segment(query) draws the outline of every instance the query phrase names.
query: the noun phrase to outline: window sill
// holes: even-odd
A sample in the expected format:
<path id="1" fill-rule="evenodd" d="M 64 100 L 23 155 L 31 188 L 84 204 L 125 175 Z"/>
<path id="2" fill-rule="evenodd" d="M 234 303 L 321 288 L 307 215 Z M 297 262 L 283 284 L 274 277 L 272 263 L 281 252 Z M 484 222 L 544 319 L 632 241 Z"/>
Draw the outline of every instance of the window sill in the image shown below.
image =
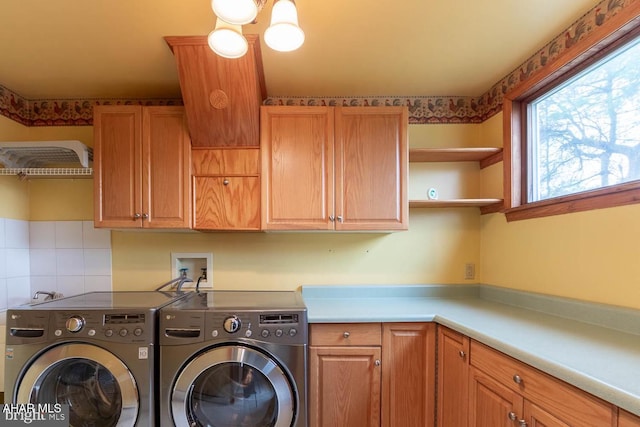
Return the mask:
<path id="1" fill-rule="evenodd" d="M 591 191 L 530 203 L 504 210 L 508 222 L 543 217 L 619 206 L 640 203 L 640 180 L 628 183 Z"/>

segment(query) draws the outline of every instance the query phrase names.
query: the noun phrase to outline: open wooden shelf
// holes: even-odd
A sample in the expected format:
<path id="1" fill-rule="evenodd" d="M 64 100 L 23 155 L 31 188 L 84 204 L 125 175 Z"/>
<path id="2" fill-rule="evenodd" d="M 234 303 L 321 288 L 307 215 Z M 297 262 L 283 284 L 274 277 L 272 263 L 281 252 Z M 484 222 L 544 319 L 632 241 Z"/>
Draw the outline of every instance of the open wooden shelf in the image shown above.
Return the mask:
<path id="1" fill-rule="evenodd" d="M 502 161 L 503 155 L 503 148 L 414 148 L 409 150 L 409 162 L 453 162 L 476 161 L 480 162 L 480 168 L 484 168 L 491 165 Z"/>
<path id="2" fill-rule="evenodd" d="M 409 208 L 447 208 L 470 207 L 475 207 L 480 208 L 482 214 L 498 212 L 503 208 L 504 201 L 501 199 L 488 198 L 490 199 L 461 199 L 439 200 L 409 200 Z"/>

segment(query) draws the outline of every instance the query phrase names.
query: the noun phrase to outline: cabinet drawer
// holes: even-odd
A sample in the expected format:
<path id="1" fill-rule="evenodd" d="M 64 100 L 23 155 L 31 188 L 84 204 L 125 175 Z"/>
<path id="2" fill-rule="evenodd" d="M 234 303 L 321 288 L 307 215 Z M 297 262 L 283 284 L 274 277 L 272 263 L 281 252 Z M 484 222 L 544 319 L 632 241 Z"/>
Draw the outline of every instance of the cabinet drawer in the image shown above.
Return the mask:
<path id="1" fill-rule="evenodd" d="M 259 149 L 255 148 L 229 149 L 202 149 L 194 148 L 192 151 L 192 157 L 193 175 L 252 175 L 259 174 Z"/>
<path id="2" fill-rule="evenodd" d="M 609 426 L 613 424 L 615 410 L 614 406 L 562 381 L 519 361 L 475 341 L 471 341 L 470 352 L 470 361 L 471 365 L 483 371 L 505 386 L 520 393 L 524 397 L 549 410 L 570 425 L 591 426 Z"/>
<path id="3" fill-rule="evenodd" d="M 381 323 L 348 323 L 346 324 L 310 324 L 310 345 L 315 346 L 380 346 L 382 341 Z"/>

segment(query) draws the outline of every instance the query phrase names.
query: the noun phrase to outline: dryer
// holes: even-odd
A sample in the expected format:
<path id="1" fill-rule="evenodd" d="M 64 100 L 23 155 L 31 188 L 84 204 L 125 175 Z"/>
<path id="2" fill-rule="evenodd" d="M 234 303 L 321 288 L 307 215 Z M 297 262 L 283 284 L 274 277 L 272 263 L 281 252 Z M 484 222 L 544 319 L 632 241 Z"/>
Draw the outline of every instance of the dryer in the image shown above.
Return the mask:
<path id="1" fill-rule="evenodd" d="M 199 293 L 165 307 L 160 312 L 160 360 L 161 398 L 160 426 L 193 427 L 197 426 L 218 427 L 307 427 L 307 388 L 306 383 L 307 363 L 308 329 L 306 308 L 298 292 L 212 291 Z"/>
<path id="2" fill-rule="evenodd" d="M 5 359 L 5 402 L 10 403 L 57 403 L 69 405 L 69 426 L 133 427 L 155 425 L 159 406 L 155 403 L 157 368 L 157 309 L 187 295 L 171 292 L 95 292 L 7 310 L 7 333 Z"/>

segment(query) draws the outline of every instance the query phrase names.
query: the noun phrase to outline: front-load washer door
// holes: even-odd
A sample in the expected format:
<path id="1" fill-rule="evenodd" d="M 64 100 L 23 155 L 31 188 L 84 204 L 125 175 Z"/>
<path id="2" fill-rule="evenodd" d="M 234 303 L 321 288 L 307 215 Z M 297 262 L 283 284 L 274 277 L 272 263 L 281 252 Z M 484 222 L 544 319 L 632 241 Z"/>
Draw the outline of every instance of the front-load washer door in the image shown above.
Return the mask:
<path id="1" fill-rule="evenodd" d="M 265 354 L 252 348 L 234 344 L 214 348 L 200 354 L 188 363 L 181 371 L 174 385 L 171 395 L 171 406 L 174 424 L 178 427 L 204 426 L 209 427 L 291 427 L 295 416 L 296 394 L 288 376 L 274 360 Z"/>
<path id="2" fill-rule="evenodd" d="M 138 389 L 134 378 L 125 364 L 112 353 L 99 347 L 87 344 L 71 343 L 51 348 L 36 358 L 26 371 L 18 383 L 15 403 L 56 403 L 69 405 L 69 426 L 74 427 L 90 426 L 111 427 L 133 427 L 138 416 L 139 400 Z"/>

